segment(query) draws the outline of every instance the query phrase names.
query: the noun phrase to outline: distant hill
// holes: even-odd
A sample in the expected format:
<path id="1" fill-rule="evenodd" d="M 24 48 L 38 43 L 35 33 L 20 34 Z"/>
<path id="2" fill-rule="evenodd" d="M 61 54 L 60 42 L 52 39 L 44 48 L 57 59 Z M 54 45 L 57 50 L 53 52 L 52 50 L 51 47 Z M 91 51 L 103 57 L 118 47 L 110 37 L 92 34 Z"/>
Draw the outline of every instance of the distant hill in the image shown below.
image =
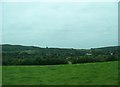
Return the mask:
<path id="1" fill-rule="evenodd" d="M 27 46 L 17 45 L 4 44 L 0 45 L 1 47 L 2 45 L 2 51 L 4 52 L 8 52 L 21 51 L 32 50 L 36 51 L 40 50 L 43 51 L 47 50 L 56 51 L 70 51 L 71 53 L 71 50 L 77 50 L 78 52 L 78 49 L 66 48 L 44 48 L 33 46 Z M 84 49 L 79 49 L 79 51 L 86 51 L 87 52 L 91 50 L 104 51 L 102 50 L 112 52 L 120 50 L 117 48 L 120 48 L 120 46 L 111 46 L 109 47 L 104 47 L 98 48 Z"/>
<path id="2" fill-rule="evenodd" d="M 3 50 L 6 51 L 20 50 L 34 50 L 43 49 L 43 48 L 35 46 L 29 46 L 17 45 L 5 44 L 1 44 L 0 46 L 2 46 Z M 110 47 L 106 47 L 94 48 L 90 48 L 93 49 L 101 49 L 101 50 L 103 49 L 106 50 L 104 49 L 109 50 L 118 50 L 119 47 L 120 49 L 120 46 L 108 46 Z M 53 49 L 74 49 L 72 48 L 50 48 Z M 7 49 L 6 50 L 6 48 L 7 48 Z M 19 49 L 18 50 L 18 48 L 19 48 Z"/>
<path id="3" fill-rule="evenodd" d="M 3 52 L 8 51 L 6 52 L 11 51 L 18 51 L 31 50 L 36 50 L 40 49 L 40 47 L 28 46 L 16 45 L 4 44 L 2 46 L 2 50 Z"/>
<path id="4" fill-rule="evenodd" d="M 89 50 L 79 50 L 73 49 L 69 48 L 71 49 L 67 48 L 47 48 L 49 47 L 45 48 L 38 47 L 32 46 L 27 46 L 17 45 L 3 44 L 2 47 L 2 52 L 4 53 L 8 53 L 21 52 L 29 52 L 33 53 L 31 52 L 35 53 L 33 52 L 38 53 L 47 53 L 45 54 L 53 53 L 64 54 L 68 53 L 81 52 L 82 55 L 83 53 L 84 52 L 85 55 L 85 52 L 83 51 L 87 51 Z"/>
<path id="5" fill-rule="evenodd" d="M 47 48 L 49 47 L 44 48 L 32 46 L 13 45 L 7 44 L 3 44 L 1 45 L 2 47 L 2 54 L 3 64 L 6 65 L 44 65 L 49 64 L 47 65 L 56 64 L 61 64 L 74 63 L 78 63 L 93 62 L 108 61 L 112 61 L 117 60 L 118 52 L 119 54 L 118 49 L 120 47 L 116 46 L 106 47 L 99 48 L 83 49 L 64 48 Z"/>
<path id="6" fill-rule="evenodd" d="M 118 50 L 120 47 L 120 46 L 108 46 L 110 47 L 106 47 L 94 48 L 93 49 L 106 50 Z"/>

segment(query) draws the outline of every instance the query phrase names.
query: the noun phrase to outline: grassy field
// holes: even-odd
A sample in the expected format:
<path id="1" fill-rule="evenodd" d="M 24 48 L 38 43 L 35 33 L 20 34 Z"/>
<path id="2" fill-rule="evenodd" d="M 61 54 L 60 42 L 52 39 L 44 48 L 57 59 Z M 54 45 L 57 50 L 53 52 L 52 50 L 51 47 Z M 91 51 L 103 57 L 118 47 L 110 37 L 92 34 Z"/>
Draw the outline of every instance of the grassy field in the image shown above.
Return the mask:
<path id="1" fill-rule="evenodd" d="M 82 64 L 64 65 L 55 65 L 37 66 L 3 66 L 3 85 L 113 85 L 117 84 L 118 80 L 118 62 L 101 62 L 97 63 L 90 63 Z"/>

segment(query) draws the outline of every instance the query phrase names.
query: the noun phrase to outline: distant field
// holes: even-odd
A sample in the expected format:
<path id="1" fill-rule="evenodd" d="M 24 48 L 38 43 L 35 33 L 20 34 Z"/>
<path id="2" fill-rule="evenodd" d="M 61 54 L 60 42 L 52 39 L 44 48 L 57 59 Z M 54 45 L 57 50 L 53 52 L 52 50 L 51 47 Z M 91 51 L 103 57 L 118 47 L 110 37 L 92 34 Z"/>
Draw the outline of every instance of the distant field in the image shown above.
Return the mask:
<path id="1" fill-rule="evenodd" d="M 82 64 L 64 65 L 58 65 L 34 66 L 3 66 L 3 85 L 113 85 L 117 84 L 118 80 L 118 62 L 101 62 L 97 63 L 90 63 Z"/>

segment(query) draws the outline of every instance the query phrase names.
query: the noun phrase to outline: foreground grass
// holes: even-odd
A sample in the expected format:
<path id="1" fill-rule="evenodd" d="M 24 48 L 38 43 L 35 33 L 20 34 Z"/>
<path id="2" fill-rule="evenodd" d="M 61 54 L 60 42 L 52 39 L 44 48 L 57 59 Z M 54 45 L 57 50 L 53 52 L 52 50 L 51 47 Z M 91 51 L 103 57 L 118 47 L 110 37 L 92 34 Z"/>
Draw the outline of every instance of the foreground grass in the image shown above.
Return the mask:
<path id="1" fill-rule="evenodd" d="M 90 63 L 82 64 L 64 65 L 57 65 L 39 66 L 3 66 L 3 85 L 113 85 L 117 84 L 118 80 L 118 62 L 103 62 L 99 63 Z"/>
<path id="2" fill-rule="evenodd" d="M 0 64 L 0 87 L 2 86 L 2 66 Z"/>

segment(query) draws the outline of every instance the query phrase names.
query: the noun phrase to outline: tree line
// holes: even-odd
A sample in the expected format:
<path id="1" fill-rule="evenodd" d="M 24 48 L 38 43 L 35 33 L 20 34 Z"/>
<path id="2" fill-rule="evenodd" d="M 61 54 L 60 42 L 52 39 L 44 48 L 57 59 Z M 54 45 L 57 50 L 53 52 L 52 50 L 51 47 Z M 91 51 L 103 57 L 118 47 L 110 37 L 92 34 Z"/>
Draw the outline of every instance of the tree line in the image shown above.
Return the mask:
<path id="1" fill-rule="evenodd" d="M 119 54 L 118 49 L 117 47 L 101 48 L 97 49 L 99 48 L 92 49 L 94 48 L 90 49 L 68 49 L 52 48 L 48 48 L 48 47 L 46 48 L 26 47 L 10 45 L 5 45 L 3 46 L 2 59 L 2 64 L 5 65 L 49 65 L 66 64 L 73 64 L 82 63 L 97 62 L 114 61 L 118 60 L 118 56 Z"/>

